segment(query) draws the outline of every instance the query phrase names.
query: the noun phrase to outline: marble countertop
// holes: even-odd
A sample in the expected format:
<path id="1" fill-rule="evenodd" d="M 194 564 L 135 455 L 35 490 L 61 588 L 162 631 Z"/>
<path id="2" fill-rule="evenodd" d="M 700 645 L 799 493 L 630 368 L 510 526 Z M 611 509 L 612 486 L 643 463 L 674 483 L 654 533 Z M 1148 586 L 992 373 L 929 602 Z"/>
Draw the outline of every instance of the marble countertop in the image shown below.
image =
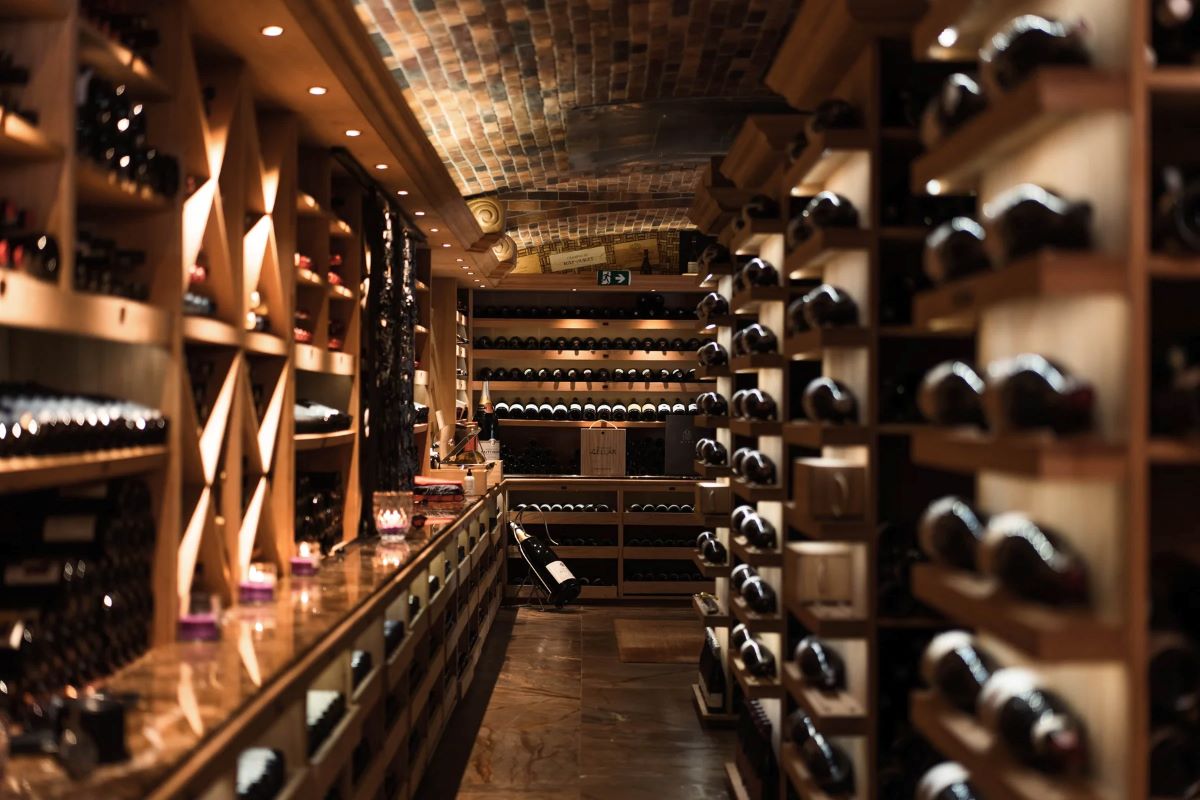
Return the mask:
<path id="1" fill-rule="evenodd" d="M 220 616 L 221 638 L 218 642 L 177 642 L 154 648 L 104 682 L 104 691 L 127 698 L 127 737 L 131 760 L 99 768 L 83 781 L 72 781 L 56 758 L 13 757 L 0 784 L 0 798 L 106 800 L 144 797 L 175 772 L 199 748 L 264 712 L 264 697 L 283 684 L 291 684 L 325 664 L 365 618 L 380 612 L 438 551 L 440 544 L 500 489 L 495 486 L 487 496 L 465 506 L 461 512 L 428 516 L 424 529 L 416 529 L 406 549 L 386 548 L 373 541 L 352 543 L 335 556 L 325 559 L 316 577 L 281 579 L 273 602 L 229 608 Z"/>

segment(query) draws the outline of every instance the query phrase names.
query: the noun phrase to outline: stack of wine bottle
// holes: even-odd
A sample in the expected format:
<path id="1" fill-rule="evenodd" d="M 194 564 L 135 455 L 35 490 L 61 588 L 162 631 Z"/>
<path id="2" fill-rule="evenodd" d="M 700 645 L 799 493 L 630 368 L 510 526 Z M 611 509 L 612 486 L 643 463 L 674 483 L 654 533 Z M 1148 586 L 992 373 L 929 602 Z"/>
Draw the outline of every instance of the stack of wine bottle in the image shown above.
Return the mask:
<path id="1" fill-rule="evenodd" d="M 347 710 L 346 699 L 343 693 L 332 690 L 320 690 L 310 689 L 306 696 L 307 751 L 311 758 L 329 736 L 337 724 L 344 717 Z"/>
<path id="2" fill-rule="evenodd" d="M 141 479 L 124 479 L 7 496 L 5 500 L 8 534 L 4 543 L 4 568 L 0 573 L 0 682 L 0 713 L 34 731 L 51 723 L 50 705 L 66 691 L 71 695 L 139 656 L 148 647 L 153 608 L 152 577 L 156 527 L 150 488 Z"/>
<path id="3" fill-rule="evenodd" d="M 667 301 L 662 294 L 651 292 L 639 294 L 635 299 L 633 307 L 601 306 L 509 306 L 481 305 L 474 310 L 476 318 L 526 319 L 689 319 L 693 316 L 690 308 L 668 308 Z"/>
<path id="4" fill-rule="evenodd" d="M 701 346 L 702 340 L 695 337 L 690 339 L 658 337 L 631 338 L 619 337 L 556 337 L 498 337 L 480 336 L 475 339 L 474 346 L 476 350 L 550 351 L 561 352 L 623 351 L 650 353 L 654 352 L 693 351 Z"/>
<path id="5" fill-rule="evenodd" d="M 624 543 L 626 547 L 687 548 L 692 546 L 693 540 L 690 535 L 667 531 L 658 531 L 651 534 L 641 535 L 637 532 L 638 528 L 626 528 Z"/>
<path id="6" fill-rule="evenodd" d="M 692 561 L 656 560 L 648 561 L 624 560 L 625 580 L 640 582 L 697 582 L 705 579 L 696 571 Z"/>
<path id="7" fill-rule="evenodd" d="M 518 503 L 511 509 L 517 512 L 558 513 L 610 513 L 614 510 L 611 505 L 604 503 L 584 503 L 576 504 L 568 503 L 564 504 L 554 503 Z"/>
<path id="8" fill-rule="evenodd" d="M 737 592 L 751 610 L 758 614 L 767 615 L 777 614 L 778 606 L 777 596 L 774 588 L 750 565 L 742 563 L 732 569 L 730 576 L 730 585 L 732 590 Z"/>
<path id="9" fill-rule="evenodd" d="M 501 401 L 495 404 L 495 415 L 500 419 L 560 421 L 585 421 L 602 420 L 640 422 L 656 421 L 665 422 L 670 414 L 696 414 L 696 406 L 678 401 L 669 404 L 664 398 L 657 404 L 651 402 L 639 403 L 635 400 L 611 403 L 603 400 L 597 403 L 590 397 L 581 402 L 578 398 L 565 399 L 559 397 L 553 404 L 548 397 L 540 403 L 533 401 L 524 404 L 518 397 L 508 401 Z"/>
<path id="10" fill-rule="evenodd" d="M 287 778 L 285 757 L 281 750 L 259 747 L 246 749 L 239 755 L 237 763 L 236 788 L 238 800 L 268 800 L 275 797 L 282 792 Z"/>
<path id="11" fill-rule="evenodd" d="M 56 282 L 61 264 L 61 256 L 57 238 L 38 229 L 29 211 L 20 208 L 10 200 L 4 199 L 0 201 L 0 268 L 17 271 L 48 282 Z"/>
<path id="12" fill-rule="evenodd" d="M 757 549 L 770 550 L 777 549 L 778 537 L 775 527 L 770 521 L 759 515 L 752 505 L 740 505 L 734 509 L 731 515 L 731 531 L 746 540 L 747 544 Z"/>
<path id="13" fill-rule="evenodd" d="M 631 503 L 627 509 L 627 513 L 655 513 L 690 514 L 694 513 L 694 505 L 686 503 L 681 504 L 675 503 Z"/>
<path id="14" fill-rule="evenodd" d="M 542 442 L 536 440 L 524 442 L 518 445 L 506 438 L 501 442 L 501 455 L 507 474 L 545 475 L 560 474 L 576 474 L 579 469 L 579 453 L 577 449 L 564 456 L 555 448 L 551 448 Z"/>
<path id="15" fill-rule="evenodd" d="M 34 383 L 1 383 L 0 388 L 0 457 L 77 453 L 127 447 L 160 445 L 165 443 L 168 423 L 159 411 L 133 402 L 97 395 L 66 394 Z"/>
<path id="16" fill-rule="evenodd" d="M 343 540 L 343 526 L 344 492 L 341 474 L 337 472 L 299 472 L 296 477 L 295 541 L 317 542 L 324 553 Z"/>
<path id="17" fill-rule="evenodd" d="M 544 382 L 626 383 L 631 384 L 657 382 L 665 383 L 676 382 L 693 382 L 697 380 L 696 369 L 649 369 L 599 368 L 594 370 L 590 368 L 577 369 L 545 368 L 485 368 L 477 370 L 477 379 L 483 381 Z"/>

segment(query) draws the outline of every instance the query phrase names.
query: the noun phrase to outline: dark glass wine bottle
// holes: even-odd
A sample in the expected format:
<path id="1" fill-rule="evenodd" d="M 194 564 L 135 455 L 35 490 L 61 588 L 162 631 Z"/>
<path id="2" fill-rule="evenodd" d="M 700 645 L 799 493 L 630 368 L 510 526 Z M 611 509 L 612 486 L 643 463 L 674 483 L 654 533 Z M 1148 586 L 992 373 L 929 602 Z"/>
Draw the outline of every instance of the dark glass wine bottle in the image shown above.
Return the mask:
<path id="1" fill-rule="evenodd" d="M 711 466 L 720 466 L 725 464 L 727 460 L 727 452 L 725 446 L 716 440 L 708 438 L 704 438 L 697 442 L 695 453 L 696 459 Z"/>
<path id="2" fill-rule="evenodd" d="M 1038 354 L 1023 354 L 995 362 L 988 366 L 983 399 L 983 406 L 990 428 L 1000 434 L 1021 430 L 1048 428 L 1059 434 L 1077 433 L 1092 429 L 1095 398 L 1093 387 L 1087 382 L 1072 375 L 1053 362 Z"/>
<path id="3" fill-rule="evenodd" d="M 986 517 L 982 515 L 968 502 L 957 496 L 948 496 L 939 499 L 930 504 L 921 517 L 918 528 L 918 540 L 924 553 L 935 562 L 966 570 L 977 570 L 978 552 L 986 532 Z"/>
<path id="4" fill-rule="evenodd" d="M 1185 800 L 1195 800 L 1200 792 L 1200 739 L 1193 728 L 1181 726 L 1166 726 L 1153 732 L 1150 741 L 1149 764 L 1149 787 L 1151 796 L 1157 798 L 1181 798 Z"/>
<path id="5" fill-rule="evenodd" d="M 772 460 L 760 451 L 755 450 L 746 455 L 742 462 L 740 474 L 748 483 L 759 486 L 771 486 L 777 483 L 777 475 L 776 468 Z"/>
<path id="6" fill-rule="evenodd" d="M 979 52 L 981 76 L 991 95 L 999 95 L 1018 86 L 1038 68 L 1046 66 L 1087 66 L 1091 64 L 1091 55 L 1085 39 L 1085 29 L 1082 23 L 1066 23 L 1033 14 L 1025 14 L 1016 17 L 992 37 Z"/>
<path id="7" fill-rule="evenodd" d="M 808 419 L 814 422 L 837 424 L 853 423 L 858 421 L 858 411 L 857 402 L 852 392 L 844 385 L 830 378 L 822 377 L 809 382 L 802 397 L 802 406 Z"/>
<path id="8" fill-rule="evenodd" d="M 698 352 L 698 363 L 703 367 L 719 367 L 728 365 L 729 361 L 729 355 L 727 350 L 723 346 L 716 342 L 709 342 L 700 348 Z"/>
<path id="9" fill-rule="evenodd" d="M 500 460 L 500 454 L 499 419 L 490 397 L 488 382 L 485 381 L 480 395 L 479 406 L 476 412 L 476 421 L 479 425 L 478 443 L 481 453 L 486 461 L 492 462 Z"/>
<path id="10" fill-rule="evenodd" d="M 749 544 L 760 549 L 775 549 L 777 545 L 777 533 L 773 524 L 755 512 L 751 512 L 742 516 L 740 521 L 735 528 L 739 534 L 746 539 Z"/>
<path id="11" fill-rule="evenodd" d="M 530 572 L 537 577 L 538 581 L 552 603 L 559 607 L 578 598 L 580 591 L 580 586 L 573 574 L 555 554 L 551 548 L 536 538 L 529 535 L 521 525 L 510 521 L 509 529 Z"/>
<path id="12" fill-rule="evenodd" d="M 1194 175 L 1186 175 L 1180 166 L 1167 166 L 1160 171 L 1154 190 L 1154 202 L 1152 224 L 1152 241 L 1156 251 L 1171 253 L 1189 253 L 1200 252 L 1200 183 Z"/>
<path id="13" fill-rule="evenodd" d="M 923 416 L 931 422 L 944 425 L 981 425 L 983 421 L 983 396 L 986 388 L 983 380 L 970 365 L 960 361 L 945 361 L 932 368 L 924 377 L 918 390 L 917 405 Z"/>
<path id="14" fill-rule="evenodd" d="M 770 287 L 780 285 L 780 279 L 778 270 L 773 264 L 760 258 L 756 257 L 746 263 L 736 274 L 734 283 L 736 292 L 745 291 L 752 287 Z"/>
<path id="15" fill-rule="evenodd" d="M 1152 720 L 1160 722 L 1175 722 L 1194 725 L 1200 718 L 1200 650 L 1191 640 L 1175 631 L 1156 631 L 1151 634 L 1148 682 Z"/>
<path id="16" fill-rule="evenodd" d="M 984 207 L 989 248 L 995 263 L 1009 263 L 1034 254 L 1046 248 L 1066 250 L 1087 250 L 1093 246 L 1091 226 L 1093 213 L 1091 205 L 1086 202 L 1073 202 L 1035 184 L 1021 184 L 1001 193 Z"/>
<path id="17" fill-rule="evenodd" d="M 921 674 L 925 682 L 954 706 L 966 713 L 974 714 L 982 688 L 998 668 L 993 658 L 985 651 L 978 647 L 973 636 L 966 632 L 956 630 L 942 633 L 934 637 L 926 648 L 921 660 Z"/>
<path id="18" fill-rule="evenodd" d="M 935 228 L 927 237 L 923 258 L 923 268 L 927 277 L 936 284 L 942 283 L 989 270 L 992 266 L 986 245 L 986 231 L 978 222 L 968 217 L 956 217 Z"/>
<path id="19" fill-rule="evenodd" d="M 1031 600 L 1057 606 L 1087 604 L 1091 598 L 1087 565 L 1064 538 L 1019 513 L 1011 512 L 992 516 L 979 549 L 979 564 L 983 572 L 994 577 L 1015 595 Z"/>
<path id="20" fill-rule="evenodd" d="M 859 214 L 851 201 L 845 197 L 830 191 L 821 191 L 811 199 L 800 214 L 789 222 L 788 237 L 790 241 L 798 244 L 808 240 L 819 230 L 833 228 L 853 228 L 859 226 Z"/>
<path id="21" fill-rule="evenodd" d="M 845 291 L 828 284 L 822 284 L 794 301 L 788 308 L 789 326 L 793 333 L 798 333 L 813 329 L 828 328 L 857 325 L 859 320 L 857 304 Z"/>
<path id="22" fill-rule="evenodd" d="M 742 407 L 747 418 L 760 421 L 771 421 L 777 419 L 777 406 L 774 400 L 770 395 L 757 388 L 748 390 L 742 401 Z"/>
<path id="23" fill-rule="evenodd" d="M 768 678 L 775 676 L 777 667 L 774 655 L 770 650 L 757 639 L 750 637 L 742 644 L 739 654 L 743 664 L 748 672 L 755 677 Z"/>
<path id="24" fill-rule="evenodd" d="M 766 354 L 778 352 L 778 341 L 775 333 L 765 326 L 759 323 L 754 323 L 740 331 L 743 337 L 745 353 Z"/>
<path id="25" fill-rule="evenodd" d="M 962 73 L 954 73 L 946 78 L 939 91 L 930 101 L 923 114 L 920 124 L 920 139 L 927 149 L 932 148 L 961 127 L 972 118 L 987 108 L 987 100 L 979 84 L 971 77 Z"/>
<path id="26" fill-rule="evenodd" d="M 717 318 L 727 316 L 730 311 L 728 300 L 718 293 L 713 292 L 704 296 L 696 307 L 696 314 L 702 324 L 707 325 L 714 323 Z"/>
<path id="27" fill-rule="evenodd" d="M 1083 724 L 1060 696 L 1042 686 L 1037 674 L 1022 668 L 1006 668 L 995 672 L 982 689 L 978 703 L 978 714 L 983 725 L 997 735 L 1018 761 L 1050 774 L 1076 775 L 1085 772 L 1089 761 L 1087 738 Z"/>
<path id="28" fill-rule="evenodd" d="M 716 392 L 706 392 L 697 397 L 697 404 L 699 413 L 710 416 L 720 417 L 727 416 L 729 412 L 728 404 L 724 397 Z"/>
<path id="29" fill-rule="evenodd" d="M 918 782 L 914 800 L 985 800 L 970 781 L 969 773 L 957 762 L 945 762 L 929 769 Z"/>
<path id="30" fill-rule="evenodd" d="M 801 675 L 806 683 L 823 691 L 830 692 L 844 690 L 846 686 L 846 671 L 844 662 L 840 655 L 814 636 L 809 635 L 800 641 L 794 651 L 793 658 L 800 670 Z"/>
<path id="31" fill-rule="evenodd" d="M 773 588 L 759 576 L 754 576 L 746 581 L 742 586 L 740 592 L 747 605 L 755 612 L 761 614 L 774 614 L 777 608 L 776 594 Z"/>

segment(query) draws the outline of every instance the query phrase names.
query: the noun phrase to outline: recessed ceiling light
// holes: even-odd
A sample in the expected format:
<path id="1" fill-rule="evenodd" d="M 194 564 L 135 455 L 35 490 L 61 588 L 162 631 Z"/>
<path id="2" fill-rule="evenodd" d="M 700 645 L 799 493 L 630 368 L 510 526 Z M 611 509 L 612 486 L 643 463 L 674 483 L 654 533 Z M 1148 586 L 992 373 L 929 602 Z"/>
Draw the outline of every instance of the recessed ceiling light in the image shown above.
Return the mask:
<path id="1" fill-rule="evenodd" d="M 388 169 L 388 165 L 383 163 L 380 163 L 375 165 L 375 169 L 380 170 L 380 171 Z"/>
<path id="2" fill-rule="evenodd" d="M 397 194 L 400 196 L 406 196 L 410 193 L 406 190 L 398 190 Z"/>
<path id="3" fill-rule="evenodd" d="M 417 210 L 419 211 L 414 211 L 414 215 L 419 217 L 421 216 L 425 216 L 426 212 Z"/>
<path id="4" fill-rule="evenodd" d="M 450 248 L 452 245 L 449 243 L 443 243 L 441 246 L 444 248 Z"/>
<path id="5" fill-rule="evenodd" d="M 933 195 L 939 195 L 943 189 L 941 182 L 933 178 L 932 180 L 928 181 L 925 188 L 928 194 Z"/>
<path id="6" fill-rule="evenodd" d="M 308 94 L 315 96 L 322 96 L 327 94 L 327 88 L 323 86 L 311 86 L 308 90 Z"/>
<path id="7" fill-rule="evenodd" d="M 957 30 L 953 27 L 947 27 L 939 33 L 937 40 L 940 45 L 945 48 L 951 47 L 958 41 L 959 35 Z"/>
<path id="8" fill-rule="evenodd" d="M 439 232 L 439 229 L 435 227 L 433 227 L 429 229 L 431 233 L 435 233 Z"/>
<path id="9" fill-rule="evenodd" d="M 468 275 L 474 275 L 473 271 L 468 271 Z"/>
<path id="10" fill-rule="evenodd" d="M 278 37 L 283 34 L 284 30 L 281 26 L 275 25 L 269 25 L 262 28 L 261 31 L 262 35 L 272 38 Z"/>
<path id="11" fill-rule="evenodd" d="M 469 267 L 466 265 L 464 264 L 460 267 L 464 270 L 469 270 Z"/>
<path id="12" fill-rule="evenodd" d="M 456 262 L 462 262 L 465 260 L 462 258 L 456 258 Z"/>
<path id="13" fill-rule="evenodd" d="M 357 129 L 349 129 L 345 131 L 345 136 L 353 138 L 361 136 L 361 131 Z"/>

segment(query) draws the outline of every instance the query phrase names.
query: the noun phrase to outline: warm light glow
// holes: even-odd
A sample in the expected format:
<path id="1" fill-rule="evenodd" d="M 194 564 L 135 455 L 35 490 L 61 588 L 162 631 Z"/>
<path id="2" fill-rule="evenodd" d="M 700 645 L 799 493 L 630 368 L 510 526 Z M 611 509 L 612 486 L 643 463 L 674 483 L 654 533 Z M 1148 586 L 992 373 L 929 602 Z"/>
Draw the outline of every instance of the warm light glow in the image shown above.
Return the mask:
<path id="1" fill-rule="evenodd" d="M 261 29 L 262 35 L 272 38 L 278 37 L 283 34 L 284 30 L 281 26 L 275 25 L 270 25 Z"/>
<path id="2" fill-rule="evenodd" d="M 439 229 L 437 228 L 431 228 L 428 230 L 432 233 L 436 233 L 439 232 Z"/>
<path id="3" fill-rule="evenodd" d="M 925 188 L 928 194 L 933 195 L 939 195 L 942 190 L 942 186 L 939 180 L 934 179 L 927 182 Z"/>
<path id="4" fill-rule="evenodd" d="M 462 262 L 465 260 L 462 258 L 456 258 L 456 262 Z"/>
<path id="5" fill-rule="evenodd" d="M 397 193 L 400 196 L 406 196 L 410 193 L 406 190 L 398 190 Z"/>
<path id="6" fill-rule="evenodd" d="M 380 171 L 388 169 L 388 165 L 383 163 L 380 163 L 375 165 L 375 169 L 380 170 Z"/>
<path id="7" fill-rule="evenodd" d="M 952 47 L 958 40 L 959 36 L 958 31 L 952 27 L 946 27 L 937 37 L 938 44 L 944 48 Z"/>
<path id="8" fill-rule="evenodd" d="M 468 270 L 468 275 L 474 275 L 473 271 Z"/>
<path id="9" fill-rule="evenodd" d="M 308 89 L 308 94 L 315 96 L 324 96 L 327 92 L 327 88 L 322 86 L 313 86 Z"/>
<path id="10" fill-rule="evenodd" d="M 425 216 L 426 212 L 417 210 L 419 211 L 414 211 L 414 215 L 419 217 L 421 216 Z"/>
<path id="11" fill-rule="evenodd" d="M 361 131 L 356 129 L 349 129 L 345 131 L 345 136 L 353 138 L 361 136 Z"/>
<path id="12" fill-rule="evenodd" d="M 444 248 L 450 248 L 452 245 L 449 243 L 443 243 L 442 246 Z"/>

